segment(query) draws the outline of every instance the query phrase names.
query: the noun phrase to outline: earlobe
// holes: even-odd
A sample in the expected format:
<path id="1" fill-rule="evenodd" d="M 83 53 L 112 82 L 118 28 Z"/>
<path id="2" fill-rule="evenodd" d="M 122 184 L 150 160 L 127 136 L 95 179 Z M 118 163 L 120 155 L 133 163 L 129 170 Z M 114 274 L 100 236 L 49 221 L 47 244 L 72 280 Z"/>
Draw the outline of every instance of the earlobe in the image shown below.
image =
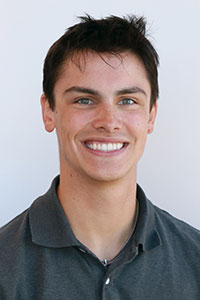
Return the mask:
<path id="1" fill-rule="evenodd" d="M 157 101 L 156 101 L 151 110 L 149 115 L 148 128 L 148 134 L 151 134 L 153 132 L 154 126 L 155 121 L 157 113 Z"/>
<path id="2" fill-rule="evenodd" d="M 54 117 L 54 113 L 51 108 L 49 104 L 49 102 L 45 94 L 42 94 L 40 101 L 41 103 L 42 113 L 43 121 L 46 131 L 51 132 L 54 130 L 55 126 Z"/>

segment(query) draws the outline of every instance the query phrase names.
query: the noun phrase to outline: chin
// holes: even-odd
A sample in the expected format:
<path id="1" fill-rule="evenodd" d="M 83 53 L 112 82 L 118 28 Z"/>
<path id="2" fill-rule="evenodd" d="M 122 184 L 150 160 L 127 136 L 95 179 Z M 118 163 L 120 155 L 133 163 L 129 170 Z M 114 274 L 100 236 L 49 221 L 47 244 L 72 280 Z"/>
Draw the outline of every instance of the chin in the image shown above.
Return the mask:
<path id="1" fill-rule="evenodd" d="M 130 175 L 130 170 L 129 172 L 126 170 L 121 170 L 121 172 L 118 168 L 118 170 L 115 170 L 115 172 L 110 170 L 104 170 L 104 172 L 101 170 L 93 172 L 88 172 L 88 175 L 92 180 L 100 182 L 111 182 L 118 181 L 125 178 L 129 173 Z"/>
<path id="2" fill-rule="evenodd" d="M 121 178 L 120 176 L 106 175 L 98 175 L 100 176 L 96 175 L 98 176 L 93 176 L 92 179 L 99 182 L 103 182 L 101 183 L 106 182 L 104 183 L 109 182 L 117 181 Z"/>

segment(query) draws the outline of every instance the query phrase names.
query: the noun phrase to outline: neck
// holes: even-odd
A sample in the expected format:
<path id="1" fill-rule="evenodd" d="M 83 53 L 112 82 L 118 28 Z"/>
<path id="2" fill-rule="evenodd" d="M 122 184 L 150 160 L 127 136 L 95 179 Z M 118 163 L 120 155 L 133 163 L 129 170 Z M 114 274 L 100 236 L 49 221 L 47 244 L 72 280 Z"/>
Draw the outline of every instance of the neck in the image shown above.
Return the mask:
<path id="1" fill-rule="evenodd" d="M 58 197 L 70 224 L 71 228 L 77 239 L 93 252 L 100 260 L 106 259 L 109 260 L 118 254 L 128 239 L 133 229 L 136 207 L 136 176 L 131 176 L 131 180 L 122 180 L 110 182 L 103 182 L 80 178 L 61 172 L 60 177 L 60 183 L 58 189 Z"/>

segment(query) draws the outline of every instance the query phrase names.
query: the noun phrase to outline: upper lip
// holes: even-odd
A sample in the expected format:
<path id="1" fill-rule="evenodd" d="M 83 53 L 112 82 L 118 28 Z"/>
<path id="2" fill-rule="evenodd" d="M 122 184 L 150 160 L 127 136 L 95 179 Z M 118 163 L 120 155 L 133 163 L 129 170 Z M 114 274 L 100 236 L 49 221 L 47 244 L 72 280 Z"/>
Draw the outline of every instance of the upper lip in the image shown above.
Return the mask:
<path id="1" fill-rule="evenodd" d="M 83 141 L 85 143 L 90 142 L 94 142 L 107 143 L 105 144 L 110 143 L 128 143 L 128 141 L 121 138 L 116 138 L 100 137 L 92 137 L 88 138 Z"/>

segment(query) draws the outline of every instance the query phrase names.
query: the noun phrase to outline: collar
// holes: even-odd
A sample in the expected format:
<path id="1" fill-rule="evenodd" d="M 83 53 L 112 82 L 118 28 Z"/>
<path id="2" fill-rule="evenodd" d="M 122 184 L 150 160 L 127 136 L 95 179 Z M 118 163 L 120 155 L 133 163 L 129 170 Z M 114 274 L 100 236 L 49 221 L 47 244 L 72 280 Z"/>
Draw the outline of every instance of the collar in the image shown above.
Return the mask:
<path id="1" fill-rule="evenodd" d="M 76 238 L 73 233 L 65 214 L 59 201 L 57 195 L 57 188 L 59 184 L 60 178 L 58 175 L 54 179 L 47 193 L 36 199 L 31 206 L 29 210 L 29 220 L 31 233 L 33 242 L 41 246 L 57 248 L 63 247 L 80 246 L 80 242 Z"/>
<path id="2" fill-rule="evenodd" d="M 158 246 L 162 245 L 161 239 L 158 233 L 156 226 L 155 218 L 156 212 L 154 206 L 151 202 L 152 201 L 148 200 L 144 192 L 141 187 L 137 184 L 137 194 L 136 196 L 139 202 L 139 211 L 138 220 L 133 237 L 134 243 L 137 247 L 142 246 L 143 251 L 150 250 Z"/>
<path id="3" fill-rule="evenodd" d="M 57 188 L 59 184 L 60 177 L 58 175 L 53 181 L 47 193 L 36 199 L 31 206 L 28 211 L 31 234 L 32 238 L 32 242 L 41 246 L 57 248 L 64 247 L 81 246 L 81 243 L 78 241 L 73 233 L 68 221 L 57 196 Z M 160 238 L 156 230 L 155 221 L 155 212 L 153 204 L 148 200 L 140 186 L 138 184 L 137 189 L 137 198 L 139 202 L 139 213 L 137 222 L 133 237 L 134 246 L 142 245 L 144 251 L 149 250 L 161 244 Z"/>

